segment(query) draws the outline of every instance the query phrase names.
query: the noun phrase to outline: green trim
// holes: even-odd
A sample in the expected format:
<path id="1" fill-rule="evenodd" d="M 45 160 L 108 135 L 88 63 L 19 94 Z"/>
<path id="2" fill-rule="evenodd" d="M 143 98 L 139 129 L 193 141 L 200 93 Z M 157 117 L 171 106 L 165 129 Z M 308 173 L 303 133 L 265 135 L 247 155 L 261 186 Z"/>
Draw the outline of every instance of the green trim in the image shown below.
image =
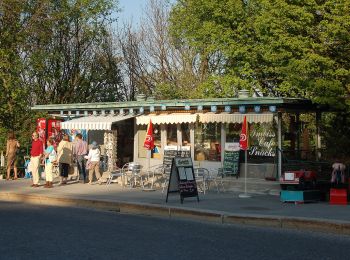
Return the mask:
<path id="1" fill-rule="evenodd" d="M 316 106 L 312 104 L 310 100 L 306 99 L 289 98 L 271 97 L 259 97 L 257 98 L 226 98 L 204 99 L 173 100 L 163 100 L 141 101 L 113 102 L 85 103 L 61 104 L 37 105 L 32 107 L 31 110 L 46 111 L 69 110 L 99 110 L 103 109 L 107 110 L 111 109 L 132 108 L 136 108 L 153 106 L 158 107 L 165 105 L 168 110 L 184 107 L 186 105 L 193 107 L 200 105 L 205 106 L 210 106 L 214 105 L 219 106 L 223 106 L 228 105 L 232 106 L 247 105 L 245 106 L 263 105 L 267 106 L 274 105 L 278 107 L 290 107 L 303 109 L 307 108 L 316 109 Z"/>

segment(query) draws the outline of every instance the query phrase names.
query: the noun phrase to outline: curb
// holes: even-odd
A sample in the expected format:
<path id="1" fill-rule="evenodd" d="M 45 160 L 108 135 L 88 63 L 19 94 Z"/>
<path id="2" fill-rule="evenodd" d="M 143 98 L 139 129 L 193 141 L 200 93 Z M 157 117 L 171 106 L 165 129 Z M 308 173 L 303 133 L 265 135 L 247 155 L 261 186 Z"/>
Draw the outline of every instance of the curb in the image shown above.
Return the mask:
<path id="1" fill-rule="evenodd" d="M 220 224 L 227 224 L 244 225 L 275 228 L 313 231 L 325 233 L 329 233 L 345 235 L 350 235 L 350 222 L 344 221 L 327 220 L 319 219 L 278 216 L 262 215 L 247 215 L 216 211 L 187 209 L 179 207 L 172 207 L 159 205 L 155 205 L 143 203 L 136 203 L 116 201 L 97 200 L 72 198 L 62 198 L 38 195 L 30 195 L 14 193 L 0 193 L 0 201 L 13 202 L 17 202 L 40 205 L 84 208 L 89 208 L 102 210 L 113 211 L 120 213 L 141 215 L 172 218 L 177 219 L 187 219 L 199 221 L 205 221 Z"/>

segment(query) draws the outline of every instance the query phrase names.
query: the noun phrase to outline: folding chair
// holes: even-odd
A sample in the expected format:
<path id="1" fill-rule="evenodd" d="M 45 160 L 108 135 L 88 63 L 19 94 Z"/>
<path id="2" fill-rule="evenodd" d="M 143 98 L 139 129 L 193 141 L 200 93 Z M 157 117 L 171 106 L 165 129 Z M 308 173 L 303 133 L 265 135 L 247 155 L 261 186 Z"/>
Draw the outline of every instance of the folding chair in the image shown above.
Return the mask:
<path id="1" fill-rule="evenodd" d="M 110 184 L 113 180 L 113 178 L 123 177 L 123 174 L 122 169 L 117 169 L 114 171 L 110 172 L 108 177 L 107 178 L 106 184 L 107 186 L 110 185 Z"/>
<path id="2" fill-rule="evenodd" d="M 204 168 L 194 168 L 194 173 L 196 178 L 197 188 L 205 194 L 208 189 L 208 181 L 209 173 L 208 169 Z"/>

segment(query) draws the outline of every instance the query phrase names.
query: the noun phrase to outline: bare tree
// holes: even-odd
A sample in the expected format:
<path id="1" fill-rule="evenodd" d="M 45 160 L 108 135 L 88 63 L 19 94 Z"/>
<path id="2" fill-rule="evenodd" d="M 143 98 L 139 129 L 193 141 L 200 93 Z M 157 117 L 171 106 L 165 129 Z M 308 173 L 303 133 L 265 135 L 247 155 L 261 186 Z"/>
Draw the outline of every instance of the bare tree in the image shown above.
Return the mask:
<path id="1" fill-rule="evenodd" d="M 205 80 L 209 72 L 203 65 L 209 61 L 207 60 L 202 61 L 194 50 L 185 44 L 177 44 L 172 38 L 169 32 L 169 14 L 172 6 L 160 0 L 149 0 L 145 10 L 145 15 L 141 22 L 139 28 L 134 29 L 130 23 L 126 23 L 118 30 L 116 38 L 119 50 L 124 64 L 123 68 L 124 84 L 129 84 L 130 93 L 130 97 L 133 98 L 136 92 L 144 93 L 147 95 L 155 95 L 159 98 L 182 98 L 197 97 L 198 93 L 196 89 L 199 84 Z"/>

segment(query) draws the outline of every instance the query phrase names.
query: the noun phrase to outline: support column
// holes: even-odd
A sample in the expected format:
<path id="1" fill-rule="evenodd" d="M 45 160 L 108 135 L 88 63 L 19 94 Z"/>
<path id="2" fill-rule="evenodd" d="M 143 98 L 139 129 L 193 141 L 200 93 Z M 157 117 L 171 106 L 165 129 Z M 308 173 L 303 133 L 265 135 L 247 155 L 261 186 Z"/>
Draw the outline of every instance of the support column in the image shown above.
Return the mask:
<path id="1" fill-rule="evenodd" d="M 177 126 L 177 138 L 178 148 L 181 148 L 182 146 L 182 137 L 181 124 L 178 123 Z"/>
<path id="2" fill-rule="evenodd" d="M 136 120 L 132 120 L 134 121 L 134 143 L 133 160 L 131 161 L 135 161 L 134 162 L 138 160 L 139 156 L 139 137 L 138 128 L 136 124 Z M 122 163 L 123 165 L 123 162 Z"/>
<path id="3" fill-rule="evenodd" d="M 297 154 L 297 158 L 300 159 L 301 159 L 300 144 L 300 133 L 301 129 L 300 124 L 300 114 L 298 113 L 296 113 L 296 138 Z"/>
<path id="4" fill-rule="evenodd" d="M 221 164 L 223 168 L 224 153 L 226 140 L 226 135 L 225 124 L 223 123 L 221 123 Z"/>
<path id="5" fill-rule="evenodd" d="M 277 127 L 278 129 L 277 134 L 278 150 L 277 155 L 278 153 L 278 167 L 277 165 L 278 173 L 278 180 L 282 173 L 282 113 L 280 112 L 278 112 L 277 117 Z"/>
<path id="6" fill-rule="evenodd" d="M 189 125 L 190 129 L 190 139 L 191 153 L 191 157 L 194 162 L 195 157 L 194 159 L 194 146 L 195 142 L 194 138 L 195 140 L 194 127 L 194 123 L 190 123 Z"/>
<path id="7" fill-rule="evenodd" d="M 320 126 L 321 116 L 321 112 L 316 112 L 316 152 L 316 160 L 319 161 L 321 157 L 321 141 Z"/>
<path id="8" fill-rule="evenodd" d="M 162 157 L 161 159 L 163 160 L 165 146 L 167 145 L 167 137 L 166 126 L 165 124 L 161 124 L 160 126 L 161 136 L 161 141 L 162 151 L 161 155 Z"/>

